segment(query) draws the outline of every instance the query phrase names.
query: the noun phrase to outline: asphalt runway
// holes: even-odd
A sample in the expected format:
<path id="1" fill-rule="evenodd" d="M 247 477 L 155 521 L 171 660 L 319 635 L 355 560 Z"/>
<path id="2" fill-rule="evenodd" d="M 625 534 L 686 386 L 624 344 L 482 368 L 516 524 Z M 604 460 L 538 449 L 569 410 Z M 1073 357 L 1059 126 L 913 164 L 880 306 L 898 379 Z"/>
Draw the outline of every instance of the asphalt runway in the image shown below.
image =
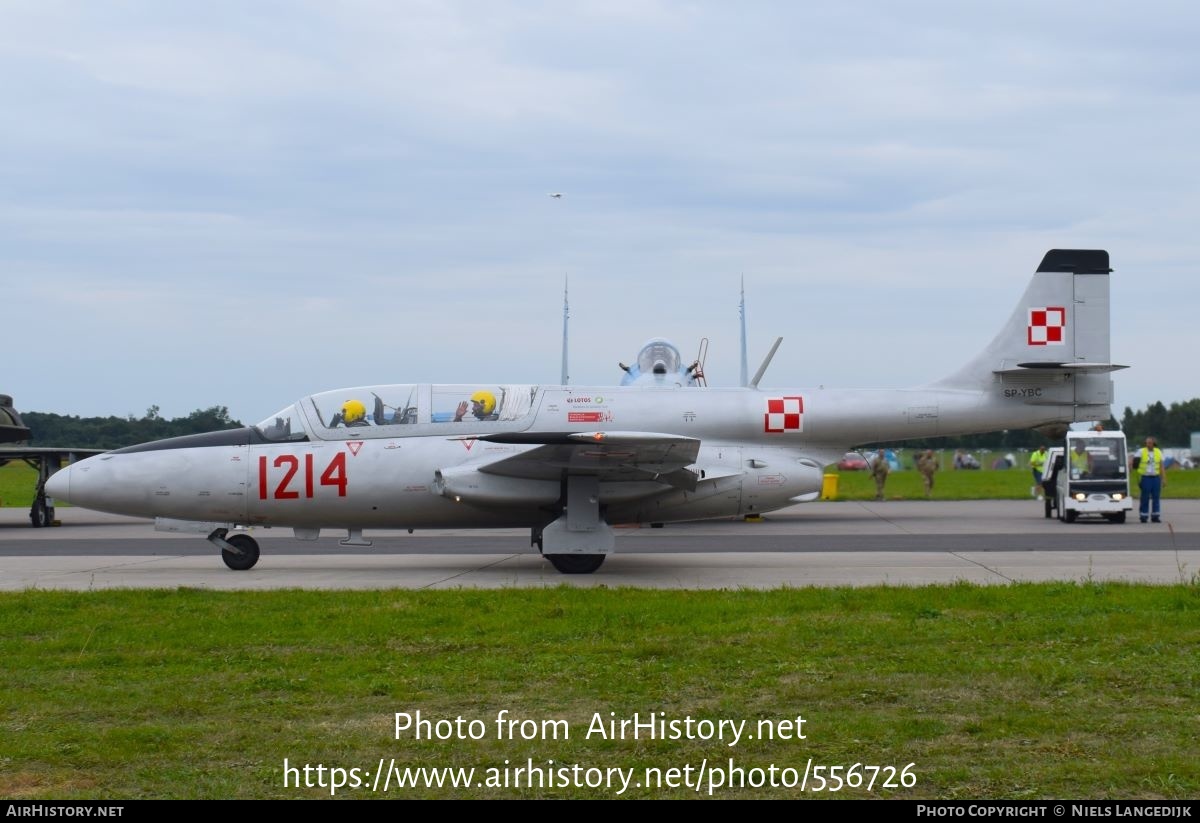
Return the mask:
<path id="1" fill-rule="evenodd" d="M 155 532 L 152 522 L 67 507 L 58 509 L 59 527 L 32 530 L 24 509 L 0 509 L 0 590 L 177 587 L 224 589 L 316 588 L 322 589 L 500 587 L 572 585 L 707 589 L 970 582 L 1126 580 L 1159 583 L 1190 582 L 1200 571 L 1200 501 L 1165 500 L 1163 524 L 1116 524 L 1098 520 L 1066 524 L 1044 518 L 1040 502 L 1032 501 L 916 501 L 807 503 L 777 512 L 755 523 L 730 520 L 618 530 L 617 552 L 593 575 L 560 575 L 530 548 L 526 530 L 370 531 L 371 548 L 338 546 L 343 533 L 325 532 L 318 542 L 296 541 L 288 529 L 255 529 L 263 554 L 256 568 L 246 572 L 229 571 L 203 536 Z"/>

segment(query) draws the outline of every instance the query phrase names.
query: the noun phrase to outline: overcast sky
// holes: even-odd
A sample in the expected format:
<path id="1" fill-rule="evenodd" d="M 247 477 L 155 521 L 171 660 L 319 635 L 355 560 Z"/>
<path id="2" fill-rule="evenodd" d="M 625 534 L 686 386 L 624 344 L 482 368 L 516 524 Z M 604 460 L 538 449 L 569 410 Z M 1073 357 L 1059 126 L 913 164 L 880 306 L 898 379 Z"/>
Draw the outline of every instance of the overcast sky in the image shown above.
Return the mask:
<path id="1" fill-rule="evenodd" d="M 784 341 L 764 386 L 905 387 L 946 375 L 986 344 L 1006 319 L 1047 248 L 1106 248 L 1112 256 L 1113 360 L 1133 367 L 1117 374 L 1115 410 L 1200 397 L 1200 230 L 1200 24 L 1195 3 L 877 2 L 826 4 L 689 2 L 68 2 L 8 0 L 0 5 L 0 271 L 6 350 L 0 388 L 22 409 L 85 415 L 140 415 L 156 404 L 168 418 L 218 404 L 253 423 L 309 392 L 375 382 L 559 382 L 563 276 L 570 277 L 572 384 L 613 385 L 647 337 L 668 336 L 690 358 L 708 336 L 710 384 L 735 385 L 738 379 L 738 286 L 745 276 L 752 371 L 778 334 Z"/>

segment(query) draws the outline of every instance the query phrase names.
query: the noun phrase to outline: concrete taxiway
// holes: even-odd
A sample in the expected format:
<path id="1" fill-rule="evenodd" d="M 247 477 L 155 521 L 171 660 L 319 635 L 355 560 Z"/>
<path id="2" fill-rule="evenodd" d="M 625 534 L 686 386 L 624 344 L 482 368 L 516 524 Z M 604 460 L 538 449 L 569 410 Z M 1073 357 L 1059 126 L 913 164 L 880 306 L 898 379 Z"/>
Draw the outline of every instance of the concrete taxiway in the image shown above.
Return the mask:
<path id="1" fill-rule="evenodd" d="M 627 586 L 702 589 L 971 582 L 1001 584 L 1016 581 L 1128 581 L 1158 583 L 1192 582 L 1200 571 L 1200 501 L 1165 500 L 1163 524 L 1139 524 L 1135 515 L 1123 526 L 1097 520 L 1066 524 L 1043 518 L 1041 503 L 1030 501 L 914 501 L 810 503 L 777 512 L 756 523 L 728 520 L 619 530 L 618 551 L 593 575 L 560 575 L 529 547 L 527 530 L 378 531 L 366 534 L 374 546 L 342 548 L 333 532 L 314 542 L 296 541 L 287 529 L 255 529 L 263 554 L 254 570 L 230 572 L 202 536 L 156 532 L 150 521 L 108 515 L 75 508 L 59 508 L 59 528 L 31 529 L 24 509 L 0 509 L 0 590 L 189 587 L 216 589 L 316 588 L 327 589 L 588 586 Z"/>

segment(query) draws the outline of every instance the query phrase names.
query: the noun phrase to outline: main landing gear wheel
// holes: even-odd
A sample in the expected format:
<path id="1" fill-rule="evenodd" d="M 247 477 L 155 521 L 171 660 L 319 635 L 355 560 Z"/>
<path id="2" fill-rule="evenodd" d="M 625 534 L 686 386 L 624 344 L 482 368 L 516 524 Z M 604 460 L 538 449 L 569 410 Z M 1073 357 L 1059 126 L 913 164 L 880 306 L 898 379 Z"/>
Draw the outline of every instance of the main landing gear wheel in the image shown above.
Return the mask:
<path id="1" fill-rule="evenodd" d="M 562 574 L 589 574 L 595 572 L 604 562 L 606 555 L 602 554 L 547 554 L 543 556 Z"/>
<path id="2" fill-rule="evenodd" d="M 240 554 L 223 549 L 221 554 L 224 562 L 231 570 L 249 570 L 256 564 L 260 556 L 260 551 L 256 540 L 245 534 L 237 534 L 227 538 L 226 542 L 241 552 Z"/>

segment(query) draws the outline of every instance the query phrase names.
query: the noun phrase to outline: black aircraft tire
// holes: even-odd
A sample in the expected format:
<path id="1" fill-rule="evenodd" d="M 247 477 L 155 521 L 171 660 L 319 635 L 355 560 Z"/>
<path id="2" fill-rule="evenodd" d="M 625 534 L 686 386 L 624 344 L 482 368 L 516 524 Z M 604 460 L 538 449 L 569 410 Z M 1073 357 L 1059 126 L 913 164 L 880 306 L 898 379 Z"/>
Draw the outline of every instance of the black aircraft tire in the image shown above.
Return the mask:
<path id="1" fill-rule="evenodd" d="M 36 528 L 47 527 L 51 524 L 51 519 L 48 507 L 43 503 L 35 501 L 32 506 L 30 512 L 30 516 L 32 527 Z"/>
<path id="2" fill-rule="evenodd" d="M 243 553 L 239 554 L 222 549 L 222 558 L 225 564 L 231 569 L 237 571 L 249 570 L 258 562 L 260 555 L 259 545 L 253 538 L 245 534 L 238 534 L 227 538 L 227 542 Z"/>
<path id="3" fill-rule="evenodd" d="M 604 562 L 606 555 L 602 554 L 547 554 L 543 556 L 562 574 L 589 574 L 595 572 Z"/>

